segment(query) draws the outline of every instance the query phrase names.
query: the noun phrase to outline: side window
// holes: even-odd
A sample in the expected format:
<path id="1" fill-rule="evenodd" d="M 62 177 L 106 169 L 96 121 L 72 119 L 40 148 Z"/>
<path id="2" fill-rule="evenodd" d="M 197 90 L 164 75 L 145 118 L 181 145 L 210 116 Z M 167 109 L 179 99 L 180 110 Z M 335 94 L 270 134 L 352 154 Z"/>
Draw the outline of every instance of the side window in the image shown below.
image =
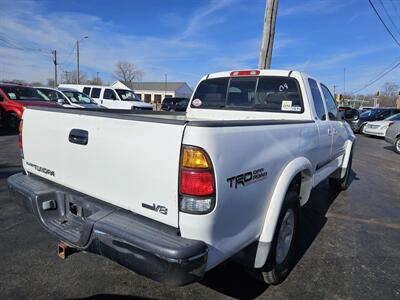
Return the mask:
<path id="1" fill-rule="evenodd" d="M 112 89 L 105 89 L 103 97 L 105 99 L 115 100 L 117 99 L 115 93 Z"/>
<path id="2" fill-rule="evenodd" d="M 382 112 L 377 116 L 377 120 L 383 120 L 390 116 L 391 115 L 391 111 L 390 110 L 386 110 Z"/>
<path id="3" fill-rule="evenodd" d="M 65 98 L 60 92 L 57 92 L 57 99 L 61 99 L 66 100 L 66 96 Z"/>
<path id="4" fill-rule="evenodd" d="M 312 95 L 314 105 L 316 112 L 317 115 L 320 120 L 326 120 L 326 116 L 325 109 L 321 95 L 321 94 L 316 81 L 312 79 L 309 78 L 308 80 Z"/>
<path id="5" fill-rule="evenodd" d="M 96 99 L 100 98 L 100 94 L 101 90 L 100 88 L 92 88 L 91 93 L 90 97 L 91 96 L 93 98 L 98 98 Z"/>
<path id="6" fill-rule="evenodd" d="M 330 120 L 339 120 L 339 116 L 338 109 L 337 109 L 335 101 L 332 95 L 329 90 L 325 85 L 321 84 L 321 88 L 323 92 L 326 105 L 328 111 L 328 115 Z"/>
<path id="7" fill-rule="evenodd" d="M 84 94 L 89 95 L 90 93 L 91 88 L 89 87 L 84 87 L 83 92 Z"/>

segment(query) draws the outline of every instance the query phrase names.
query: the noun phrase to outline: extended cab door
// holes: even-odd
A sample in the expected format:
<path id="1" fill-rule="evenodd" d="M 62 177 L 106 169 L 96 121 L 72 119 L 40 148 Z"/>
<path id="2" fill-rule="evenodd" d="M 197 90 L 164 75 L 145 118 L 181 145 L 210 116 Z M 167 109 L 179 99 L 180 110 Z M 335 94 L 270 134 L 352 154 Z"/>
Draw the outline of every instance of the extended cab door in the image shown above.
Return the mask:
<path id="1" fill-rule="evenodd" d="M 332 155 L 332 125 L 327 118 L 326 108 L 317 81 L 311 78 L 308 78 L 308 81 L 312 96 L 314 107 L 315 115 L 315 121 L 318 127 L 319 133 L 319 146 L 317 150 L 317 156 L 315 169 L 317 171 L 323 167 L 331 161 Z"/>
<path id="2" fill-rule="evenodd" d="M 339 116 L 339 112 L 334 99 L 328 88 L 325 85 L 321 84 L 321 88 L 323 93 L 328 115 L 329 122 L 331 123 L 332 129 L 332 159 L 338 157 L 344 153 L 345 149 L 345 143 L 347 139 L 348 135 L 344 124 L 341 120 Z"/>

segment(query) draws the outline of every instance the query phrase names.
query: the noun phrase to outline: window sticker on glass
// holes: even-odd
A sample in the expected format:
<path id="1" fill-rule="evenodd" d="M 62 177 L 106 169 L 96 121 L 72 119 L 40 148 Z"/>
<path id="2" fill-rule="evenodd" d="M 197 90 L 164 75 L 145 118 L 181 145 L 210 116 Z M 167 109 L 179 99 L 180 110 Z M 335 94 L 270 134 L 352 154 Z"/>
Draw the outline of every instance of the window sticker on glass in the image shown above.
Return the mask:
<path id="1" fill-rule="evenodd" d="M 197 98 L 198 99 L 194 99 L 192 103 L 194 105 L 192 106 L 199 107 L 202 105 L 202 101 L 201 100 Z"/>
<path id="2" fill-rule="evenodd" d="M 291 111 L 297 112 L 301 112 L 301 108 L 302 110 L 301 106 L 298 106 L 296 105 L 291 107 Z"/>
<path id="3" fill-rule="evenodd" d="M 292 111 L 292 101 L 284 100 L 283 99 L 281 106 L 281 110 L 284 111 Z"/>
<path id="4" fill-rule="evenodd" d="M 12 99 L 16 99 L 16 94 L 14 93 L 8 93 L 9 98 Z"/>

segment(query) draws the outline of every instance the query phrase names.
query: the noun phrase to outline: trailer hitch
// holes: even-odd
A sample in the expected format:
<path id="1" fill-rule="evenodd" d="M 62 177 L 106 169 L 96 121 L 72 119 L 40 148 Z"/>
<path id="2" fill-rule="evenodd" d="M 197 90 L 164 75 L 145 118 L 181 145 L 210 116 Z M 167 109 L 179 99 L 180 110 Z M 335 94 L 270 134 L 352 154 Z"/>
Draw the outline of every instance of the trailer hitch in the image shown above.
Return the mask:
<path id="1" fill-rule="evenodd" d="M 62 259 L 67 259 L 68 257 L 74 253 L 78 252 L 78 249 L 72 247 L 66 243 L 64 242 L 59 242 L 57 248 L 57 255 Z"/>

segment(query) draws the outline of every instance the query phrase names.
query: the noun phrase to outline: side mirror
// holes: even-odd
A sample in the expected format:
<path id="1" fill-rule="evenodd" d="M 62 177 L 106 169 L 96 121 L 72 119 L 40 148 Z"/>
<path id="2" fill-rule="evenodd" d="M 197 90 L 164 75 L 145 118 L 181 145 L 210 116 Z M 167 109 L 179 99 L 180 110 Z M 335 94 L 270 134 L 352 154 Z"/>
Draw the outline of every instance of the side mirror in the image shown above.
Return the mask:
<path id="1" fill-rule="evenodd" d="M 63 99 L 58 99 L 57 102 L 59 104 L 64 104 L 67 102 Z"/>

